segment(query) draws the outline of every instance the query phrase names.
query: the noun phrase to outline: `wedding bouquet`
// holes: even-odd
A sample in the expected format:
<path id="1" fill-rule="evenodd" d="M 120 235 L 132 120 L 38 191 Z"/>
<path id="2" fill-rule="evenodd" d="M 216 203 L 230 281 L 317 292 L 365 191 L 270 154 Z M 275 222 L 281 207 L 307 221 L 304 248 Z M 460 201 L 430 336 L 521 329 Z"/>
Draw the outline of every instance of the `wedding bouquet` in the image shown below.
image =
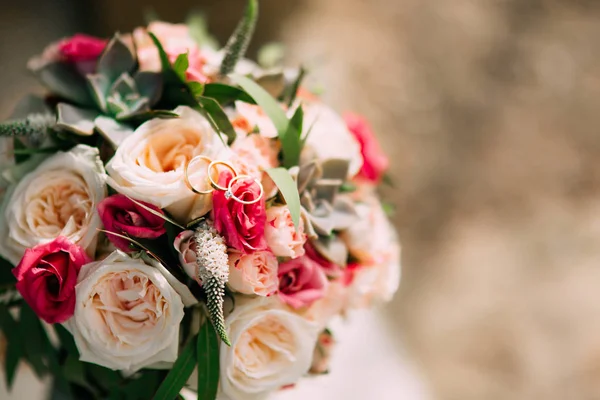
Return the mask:
<path id="1" fill-rule="evenodd" d="M 0 328 L 7 345 L 3 360 L 9 388 L 21 361 L 27 362 L 39 376 L 52 376 L 54 398 L 117 399 L 175 399 L 183 389 L 197 391 L 197 399 L 262 399 L 310 374 L 326 373 L 334 339 L 327 325 L 351 309 L 389 300 L 399 285 L 401 248 L 376 192 L 388 163 L 365 120 L 354 114 L 339 116 L 303 85 L 304 69 L 265 68 L 243 57 L 257 20 L 257 0 L 250 1 L 238 26 L 223 50 L 213 50 L 198 24 L 176 25 L 158 22 L 106 40 L 79 34 L 52 44 L 28 65 L 49 92 L 44 98 L 30 97 L 19 104 L 12 119 L 0 125 L 4 158 L 1 163 L 0 250 Z"/>

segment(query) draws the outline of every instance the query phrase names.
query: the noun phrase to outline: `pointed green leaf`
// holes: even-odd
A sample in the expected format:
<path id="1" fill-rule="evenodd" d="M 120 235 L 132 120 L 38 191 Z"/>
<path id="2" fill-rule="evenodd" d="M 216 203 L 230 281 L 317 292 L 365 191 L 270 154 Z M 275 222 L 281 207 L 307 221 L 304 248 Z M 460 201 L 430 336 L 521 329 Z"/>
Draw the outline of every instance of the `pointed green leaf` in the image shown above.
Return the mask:
<path id="1" fill-rule="evenodd" d="M 288 99 L 288 105 L 290 108 L 293 104 L 296 98 L 298 91 L 303 80 L 306 74 L 306 69 L 302 66 L 301 66 L 298 72 L 298 76 L 294 82 L 288 89 L 286 96 Z"/>
<path id="2" fill-rule="evenodd" d="M 284 156 L 283 163 L 284 167 L 289 168 L 299 165 L 300 159 L 300 155 L 302 147 L 301 142 L 301 137 L 304 115 L 302 107 L 299 105 L 289 123 L 286 134 L 282 139 L 282 149 Z"/>
<path id="3" fill-rule="evenodd" d="M 150 37 L 154 43 L 157 48 L 159 55 L 163 72 L 166 71 L 171 70 L 172 68 L 169 58 L 164 49 L 161 43 L 158 39 L 152 32 L 148 31 L 148 33 Z"/>
<path id="4" fill-rule="evenodd" d="M 17 369 L 21 360 L 21 353 L 22 349 L 17 346 L 9 345 L 11 346 L 7 346 L 5 357 L 5 372 L 6 386 L 10 392 L 15 379 Z"/>
<path id="5" fill-rule="evenodd" d="M 46 355 L 46 350 L 44 347 L 44 343 L 47 339 L 45 330 L 42 326 L 39 318 L 29 306 L 24 306 L 20 308 L 19 321 L 20 335 L 27 338 L 27 342 L 24 347 L 26 360 L 32 366 L 38 377 L 42 377 L 46 373 L 48 369 L 44 362 Z"/>
<path id="6" fill-rule="evenodd" d="M 198 400 L 212 400 L 216 399 L 218 389 L 219 377 L 219 341 L 216 333 L 208 318 L 202 326 L 198 335 L 197 346 L 198 378 Z"/>
<path id="7" fill-rule="evenodd" d="M 173 65 L 173 68 L 182 81 L 186 82 L 186 72 L 189 66 L 188 53 L 183 53 L 178 56 Z"/>
<path id="8" fill-rule="evenodd" d="M 166 377 L 161 384 L 154 396 L 152 400 L 173 400 L 184 386 L 191 375 L 196 365 L 196 360 L 197 338 L 195 337 L 185 346 Z"/>
<path id="9" fill-rule="evenodd" d="M 204 86 L 203 96 L 213 98 L 221 104 L 223 105 L 235 102 L 236 101 L 241 101 L 252 104 L 256 104 L 253 98 L 248 95 L 245 91 L 237 87 L 224 84 L 220 83 L 209 83 Z"/>
<path id="10" fill-rule="evenodd" d="M 205 85 L 199 82 L 193 81 L 191 81 L 186 83 L 192 95 L 196 98 L 197 98 L 203 95 Z"/>
<path id="11" fill-rule="evenodd" d="M 292 220 L 297 230 L 298 229 L 300 218 L 300 212 L 301 208 L 299 195 L 296 183 L 286 168 L 273 168 L 266 171 L 277 186 L 286 202 L 291 214 Z"/>
<path id="12" fill-rule="evenodd" d="M 280 104 L 266 91 L 259 85 L 251 79 L 240 75 L 232 75 L 231 79 L 250 95 L 269 117 L 276 127 L 280 139 L 285 135 L 288 124 L 288 120 L 284 111 Z"/>
<path id="13" fill-rule="evenodd" d="M 228 41 L 224 49 L 225 54 L 220 67 L 220 73 L 223 77 L 234 71 L 236 65 L 240 59 L 244 57 L 254 31 L 258 17 L 258 0 L 249 0 L 242 19 L 239 23 L 234 32 Z"/>
<path id="14" fill-rule="evenodd" d="M 199 97 L 198 101 L 202 107 L 211 118 L 217 127 L 219 132 L 224 133 L 227 137 L 227 144 L 230 145 L 233 143 L 236 137 L 236 133 L 228 117 L 217 101 L 211 98 L 203 97 Z"/>

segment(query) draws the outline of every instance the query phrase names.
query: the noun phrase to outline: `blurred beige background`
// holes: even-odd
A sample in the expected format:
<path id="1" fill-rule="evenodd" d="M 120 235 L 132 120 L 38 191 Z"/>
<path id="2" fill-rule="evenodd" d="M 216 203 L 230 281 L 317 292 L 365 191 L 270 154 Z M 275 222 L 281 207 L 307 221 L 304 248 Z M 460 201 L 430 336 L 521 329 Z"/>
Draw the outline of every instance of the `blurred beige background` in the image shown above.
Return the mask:
<path id="1" fill-rule="evenodd" d="M 385 194 L 397 205 L 396 221 L 403 243 L 403 281 L 398 296 L 382 313 L 357 319 L 362 333 L 351 330 L 347 335 L 382 358 L 396 353 L 394 364 L 382 371 L 379 378 L 362 374 L 360 358 L 346 380 L 362 386 L 376 385 L 379 394 L 351 399 L 422 399 L 419 375 L 434 398 L 446 400 L 495 399 L 600 400 L 600 169 L 597 165 L 600 154 L 600 3 L 596 0 L 261 0 L 262 14 L 255 45 L 266 40 L 281 40 L 288 45 L 288 62 L 308 62 L 315 81 L 326 87 L 325 98 L 340 110 L 352 109 L 370 117 L 391 158 L 396 187 Z M 48 2 L 25 0 L 5 7 L 0 15 L 0 30 L 4 38 L 0 44 L 0 116 L 5 116 L 17 96 L 33 87 L 22 66 L 29 55 L 39 52 L 47 41 L 79 30 L 106 35 L 115 30 L 126 31 L 143 22 L 140 7 L 150 3 L 162 18 L 178 22 L 193 5 L 207 9 L 212 28 L 223 42 L 234 26 L 244 1 L 240 0 L 201 1 L 81 0 Z M 310 398 L 349 398 L 331 385 Z M 364 363 L 376 369 L 378 357 L 371 357 Z M 347 350 L 342 355 L 347 368 L 352 359 Z M 362 328 L 371 324 L 373 334 Z"/>

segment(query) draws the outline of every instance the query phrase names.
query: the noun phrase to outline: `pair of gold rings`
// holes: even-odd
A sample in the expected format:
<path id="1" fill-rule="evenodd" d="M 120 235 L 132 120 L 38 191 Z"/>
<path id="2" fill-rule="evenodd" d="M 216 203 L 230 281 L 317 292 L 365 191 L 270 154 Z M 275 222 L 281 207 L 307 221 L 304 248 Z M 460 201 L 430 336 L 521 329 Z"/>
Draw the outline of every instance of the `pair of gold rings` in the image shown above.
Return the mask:
<path id="1" fill-rule="evenodd" d="M 220 160 L 212 160 L 206 156 L 200 155 L 189 160 L 185 166 L 184 173 L 184 178 L 186 186 L 193 192 L 200 195 L 205 195 L 210 194 L 215 190 L 224 191 L 226 199 L 232 199 L 242 204 L 254 204 L 260 201 L 264 194 L 264 190 L 263 186 L 259 180 L 249 175 L 239 175 L 236 169 L 228 162 Z M 211 187 L 207 190 L 199 190 L 192 185 L 189 178 L 189 167 L 198 161 L 203 161 L 208 164 L 207 171 L 207 184 Z M 259 187 L 259 195 L 255 198 L 251 200 L 244 200 L 236 196 L 232 189 L 234 184 L 242 180 L 251 180 Z M 213 171 L 218 172 L 218 166 L 224 166 L 232 172 L 233 176 L 226 187 L 219 185 L 218 180 L 213 179 Z"/>

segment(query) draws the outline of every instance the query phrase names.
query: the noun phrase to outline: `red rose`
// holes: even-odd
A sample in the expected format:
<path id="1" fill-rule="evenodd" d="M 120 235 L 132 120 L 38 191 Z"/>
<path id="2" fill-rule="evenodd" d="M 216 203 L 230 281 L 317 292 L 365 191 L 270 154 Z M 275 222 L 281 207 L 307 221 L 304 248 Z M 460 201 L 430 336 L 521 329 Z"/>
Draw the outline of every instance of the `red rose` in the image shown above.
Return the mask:
<path id="1" fill-rule="evenodd" d="M 328 283 L 326 275 L 321 266 L 306 256 L 303 256 L 283 263 L 279 265 L 278 273 L 279 281 L 279 296 L 282 301 L 296 309 L 309 306 L 315 301 L 323 297 Z"/>
<path id="2" fill-rule="evenodd" d="M 59 44 L 59 50 L 61 54 L 66 60 L 67 62 L 76 63 L 97 60 L 104 50 L 108 40 L 93 37 L 83 34 L 77 34 L 70 38 L 62 40 Z"/>
<path id="3" fill-rule="evenodd" d="M 12 270 L 17 280 L 16 287 L 24 299 L 39 317 L 50 324 L 64 322 L 74 314 L 76 296 L 75 287 L 79 271 L 83 265 L 91 262 L 83 248 L 70 242 L 64 237 L 59 237 L 50 243 L 42 244 L 26 250 L 18 266 Z"/>
<path id="4" fill-rule="evenodd" d="M 108 231 L 136 238 L 155 239 L 166 233 L 165 225 L 165 220 L 139 205 L 126 196 L 119 194 L 105 198 L 98 206 L 98 212 L 105 228 Z M 118 249 L 125 251 L 131 251 L 130 244 L 131 242 L 126 239 L 113 235 L 108 234 L 107 237 Z M 139 201 L 142 204 L 160 214 L 164 215 L 163 211 L 159 208 L 153 205 Z"/>
<path id="5" fill-rule="evenodd" d="M 213 214 L 214 226 L 221 235 L 225 237 L 229 247 L 245 253 L 261 250 L 265 250 L 267 246 L 265 238 L 266 209 L 264 195 L 258 203 L 250 204 L 242 204 L 232 198 L 228 199 L 223 191 L 216 189 L 213 193 Z M 233 194 L 242 200 L 249 201 L 255 200 L 260 193 L 258 185 L 251 180 L 240 179 L 234 183 L 232 190 Z M 219 185 L 225 188 L 232 176 L 230 172 L 222 171 L 219 178 Z"/>
<path id="6" fill-rule="evenodd" d="M 348 128 L 359 142 L 364 162 L 359 174 L 360 177 L 372 182 L 378 182 L 389 166 L 389 160 L 381 148 L 374 133 L 373 132 L 369 123 L 362 116 L 351 113 L 345 113 L 344 118 Z"/>

